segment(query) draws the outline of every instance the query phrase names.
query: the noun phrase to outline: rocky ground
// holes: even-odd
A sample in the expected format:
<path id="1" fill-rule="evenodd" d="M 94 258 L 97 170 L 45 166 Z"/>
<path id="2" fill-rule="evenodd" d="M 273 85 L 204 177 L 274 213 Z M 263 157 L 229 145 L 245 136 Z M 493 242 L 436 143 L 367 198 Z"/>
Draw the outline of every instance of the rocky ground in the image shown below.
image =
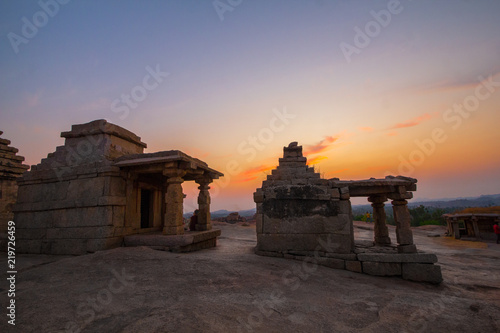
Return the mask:
<path id="1" fill-rule="evenodd" d="M 28 255 L 18 255 L 18 272 L 16 284 L 16 326 L 8 325 L 5 310 L 8 304 L 6 278 L 1 280 L 0 301 L 3 315 L 0 321 L 0 332 L 486 332 L 500 332 L 500 246 L 493 243 L 465 242 L 442 236 L 445 230 L 441 227 L 423 227 L 414 229 L 415 242 L 420 250 L 437 253 L 445 281 L 439 286 L 411 282 L 396 278 L 374 277 L 291 260 L 253 255 L 256 238 L 255 227 L 218 223 L 215 227 L 223 229 L 217 248 L 184 254 L 157 251 L 146 248 L 120 248 L 77 257 Z M 355 238 L 360 240 L 373 238 L 372 224 L 355 222 Z M 6 272 L 7 260 L 3 252 L 0 263 Z M 391 238 L 395 240 L 394 231 L 391 227 Z"/>

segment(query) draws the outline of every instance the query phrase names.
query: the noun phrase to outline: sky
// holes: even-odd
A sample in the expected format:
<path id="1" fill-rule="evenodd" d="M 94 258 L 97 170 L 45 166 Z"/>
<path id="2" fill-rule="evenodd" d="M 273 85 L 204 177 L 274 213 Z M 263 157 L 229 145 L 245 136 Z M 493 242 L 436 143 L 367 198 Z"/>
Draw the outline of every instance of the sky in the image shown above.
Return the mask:
<path id="1" fill-rule="evenodd" d="M 356 179 L 402 175 L 418 178 L 417 199 L 470 196 L 500 193 L 500 2 L 496 0 L 467 1 L 454 0 L 348 1 L 310 0 L 235 0 L 129 1 L 55 0 L 28 1 L 6 0 L 0 2 L 0 129 L 30 165 L 36 164 L 57 146 L 65 144 L 59 133 L 70 130 L 71 125 L 102 119 L 131 130 L 148 144 L 147 152 L 177 149 L 206 162 L 226 175 L 212 184 L 212 209 L 242 210 L 255 207 L 252 194 L 277 164 L 285 146 L 295 140 L 301 145 L 309 163 L 325 178 Z M 185 182 L 185 211 L 191 211 L 196 207 L 197 184 Z"/>

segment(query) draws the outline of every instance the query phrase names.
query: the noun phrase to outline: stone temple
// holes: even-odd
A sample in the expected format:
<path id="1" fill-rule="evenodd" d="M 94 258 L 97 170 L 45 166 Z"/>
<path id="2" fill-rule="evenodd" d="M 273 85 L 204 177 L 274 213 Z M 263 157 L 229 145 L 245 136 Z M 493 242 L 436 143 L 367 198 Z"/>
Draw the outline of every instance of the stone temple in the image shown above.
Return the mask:
<path id="1" fill-rule="evenodd" d="M 18 187 L 16 180 L 30 167 L 23 164 L 24 158 L 25 157 L 17 155 L 18 149 L 11 146 L 10 147 L 11 141 L 0 137 L 0 235 L 6 235 L 9 221 L 13 220 L 14 215 L 12 210 L 17 198 Z M 4 239 L 0 239 L 0 248 L 2 249 L 6 248 L 6 238 Z M 3 131 L 0 131 L 0 135 L 2 135 Z"/>
<path id="2" fill-rule="evenodd" d="M 221 230 L 212 230 L 210 215 L 210 203 L 209 184 L 224 174 L 210 168 L 205 162 L 175 150 L 144 154 L 146 144 L 134 133 L 104 120 L 97 120 L 85 124 L 73 125 L 71 131 L 60 133 L 66 142 L 17 180 L 19 186 L 17 200 L 14 210 L 14 219 L 16 223 L 17 249 L 19 253 L 71 254 L 78 255 L 125 245 L 148 245 L 183 252 L 214 246 Z M 198 202 L 199 206 L 198 223 L 195 231 L 184 231 L 182 184 L 185 181 L 195 181 L 199 186 Z"/>
<path id="3" fill-rule="evenodd" d="M 284 147 L 284 155 L 279 160 L 279 165 L 253 195 L 257 207 L 256 222 L 257 242 L 256 253 L 262 255 L 312 261 L 325 266 L 378 276 L 398 276 L 408 280 L 438 283 L 442 281 L 440 266 L 433 264 L 437 262 L 437 255 L 419 252 L 414 242 L 410 224 L 411 217 L 407 207 L 407 199 L 413 198 L 412 191 L 416 190 L 416 179 L 401 176 L 355 181 L 342 181 L 337 178 L 323 179 L 307 163 L 307 158 L 302 156 L 302 147 L 293 141 L 288 147 Z M 373 242 L 355 242 L 353 228 L 353 221 L 350 197 L 366 197 L 372 203 L 374 220 L 374 235 Z M 384 204 L 388 199 L 392 200 L 393 209 L 396 226 L 396 244 L 392 243 L 386 223 Z"/>

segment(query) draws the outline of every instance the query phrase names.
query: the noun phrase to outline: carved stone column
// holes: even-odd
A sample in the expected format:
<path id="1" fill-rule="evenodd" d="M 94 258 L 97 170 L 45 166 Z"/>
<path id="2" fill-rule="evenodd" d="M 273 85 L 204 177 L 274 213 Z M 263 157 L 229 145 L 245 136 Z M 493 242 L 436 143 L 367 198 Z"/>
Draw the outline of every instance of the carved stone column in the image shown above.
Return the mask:
<path id="1" fill-rule="evenodd" d="M 210 207 L 211 200 L 209 192 L 211 180 L 203 180 L 195 180 L 200 185 L 198 188 L 200 191 L 198 197 L 199 212 L 198 213 L 198 220 L 196 226 L 196 230 L 201 231 L 207 230 L 211 230 L 212 228 L 211 222 Z"/>
<path id="2" fill-rule="evenodd" d="M 374 229 L 374 240 L 377 245 L 386 245 L 391 244 L 391 240 L 389 236 L 388 228 L 386 224 L 386 215 L 384 207 L 384 203 L 387 199 L 387 196 L 377 195 L 373 195 L 368 197 L 368 201 L 372 203 L 371 206 L 373 207 Z"/>
<path id="3" fill-rule="evenodd" d="M 170 235 L 179 235 L 184 234 L 183 211 L 183 204 L 184 196 L 182 186 L 184 180 L 179 173 L 173 175 L 168 173 L 164 175 L 174 176 L 167 179 L 167 187 L 165 197 L 165 213 L 163 234 Z"/>
<path id="4" fill-rule="evenodd" d="M 396 232 L 398 247 L 398 252 L 403 253 L 413 253 L 417 251 L 415 246 L 413 242 L 413 235 L 411 229 L 411 216 L 408 209 L 406 200 L 402 199 L 398 200 L 394 200 L 392 201 L 394 217 L 396 226 Z"/>

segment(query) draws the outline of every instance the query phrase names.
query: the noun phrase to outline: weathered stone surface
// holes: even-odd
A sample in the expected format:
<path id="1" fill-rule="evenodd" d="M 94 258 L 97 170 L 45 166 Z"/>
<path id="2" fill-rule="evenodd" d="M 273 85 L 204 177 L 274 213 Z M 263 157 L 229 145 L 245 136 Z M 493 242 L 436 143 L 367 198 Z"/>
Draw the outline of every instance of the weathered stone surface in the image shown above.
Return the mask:
<path id="1" fill-rule="evenodd" d="M 346 260 L 345 263 L 345 269 L 349 271 L 360 273 L 362 273 L 362 265 L 360 261 L 356 261 Z"/>
<path id="2" fill-rule="evenodd" d="M 435 254 L 419 253 L 409 253 L 393 254 L 371 253 L 363 253 L 357 255 L 358 260 L 362 261 L 379 262 L 388 262 L 411 263 L 437 263 L 437 257 Z"/>
<path id="3" fill-rule="evenodd" d="M 397 248 L 398 252 L 401 253 L 416 253 L 417 251 L 416 245 L 412 244 L 410 245 L 398 245 Z"/>
<path id="4" fill-rule="evenodd" d="M 396 263 L 374 262 L 370 262 L 366 261 L 362 263 L 363 273 L 371 275 L 380 276 L 400 276 L 402 273 L 401 267 L 401 263 Z"/>
<path id="5" fill-rule="evenodd" d="M 16 203 L 18 191 L 18 186 L 16 181 L 29 167 L 29 166 L 22 164 L 24 157 L 15 155 L 18 151 L 18 149 L 9 146 L 12 142 L 6 139 L 0 138 L 0 233 L 4 233 L 7 232 L 8 224 L 9 221 L 13 220 L 14 216 L 13 209 L 15 203 Z"/>
<path id="6" fill-rule="evenodd" d="M 321 234 L 262 234 L 258 237 L 257 250 L 262 251 L 282 252 L 297 251 L 314 251 L 316 250 L 328 252 L 333 252 L 346 254 L 351 252 L 352 245 L 351 240 L 343 235 Z"/>
<path id="7" fill-rule="evenodd" d="M 435 284 L 440 284 L 443 280 L 441 272 L 441 267 L 438 265 L 429 264 L 409 263 L 402 263 L 402 275 L 403 279 L 420 282 L 427 282 Z"/>
<path id="8" fill-rule="evenodd" d="M 263 222 L 262 233 L 269 234 L 301 234 L 312 233 L 314 234 L 329 233 L 345 234 L 349 232 L 349 225 L 345 223 L 344 219 L 340 219 L 316 215 L 301 217 L 279 218 L 269 218 L 266 214 L 263 217 Z"/>
<path id="9" fill-rule="evenodd" d="M 336 269 L 345 269 L 345 260 L 334 258 L 320 257 L 316 257 L 310 262 L 316 263 L 320 265 Z"/>

